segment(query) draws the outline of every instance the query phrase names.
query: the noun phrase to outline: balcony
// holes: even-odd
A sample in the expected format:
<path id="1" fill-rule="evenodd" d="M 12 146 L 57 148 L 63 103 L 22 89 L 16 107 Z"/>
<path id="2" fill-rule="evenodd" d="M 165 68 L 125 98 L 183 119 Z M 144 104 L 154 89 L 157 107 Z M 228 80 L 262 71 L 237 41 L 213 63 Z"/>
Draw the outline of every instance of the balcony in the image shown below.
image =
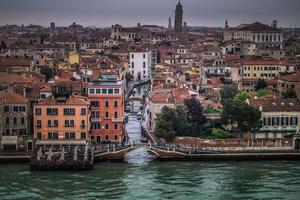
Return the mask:
<path id="1" fill-rule="evenodd" d="M 96 118 L 97 117 L 92 118 L 91 116 L 90 121 L 93 122 L 101 122 L 101 118 L 100 117 Z"/>
<path id="2" fill-rule="evenodd" d="M 123 122 L 124 118 L 112 118 L 112 122 L 114 123 Z"/>

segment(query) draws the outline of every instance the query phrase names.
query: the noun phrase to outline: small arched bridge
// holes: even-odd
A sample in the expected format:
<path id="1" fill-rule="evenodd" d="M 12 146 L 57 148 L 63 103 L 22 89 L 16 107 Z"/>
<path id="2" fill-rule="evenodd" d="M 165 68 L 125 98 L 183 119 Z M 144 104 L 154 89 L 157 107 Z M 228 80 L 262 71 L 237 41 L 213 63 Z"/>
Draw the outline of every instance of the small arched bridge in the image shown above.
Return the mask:
<path id="1" fill-rule="evenodd" d="M 125 104 L 126 104 L 130 102 L 137 101 L 141 103 L 143 106 L 145 103 L 145 99 L 137 97 L 129 97 L 131 98 L 126 98 L 125 100 Z"/>

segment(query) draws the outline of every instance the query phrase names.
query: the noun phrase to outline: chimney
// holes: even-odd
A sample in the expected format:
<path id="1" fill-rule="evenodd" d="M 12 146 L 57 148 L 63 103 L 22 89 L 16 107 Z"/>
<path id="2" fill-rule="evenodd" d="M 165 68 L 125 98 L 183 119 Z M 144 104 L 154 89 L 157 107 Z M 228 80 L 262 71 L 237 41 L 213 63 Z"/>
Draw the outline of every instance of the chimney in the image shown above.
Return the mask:
<path id="1" fill-rule="evenodd" d="M 26 87 L 24 87 L 23 90 L 23 96 L 26 97 Z"/>
<path id="2" fill-rule="evenodd" d="M 137 23 L 137 27 L 141 27 L 141 23 Z"/>

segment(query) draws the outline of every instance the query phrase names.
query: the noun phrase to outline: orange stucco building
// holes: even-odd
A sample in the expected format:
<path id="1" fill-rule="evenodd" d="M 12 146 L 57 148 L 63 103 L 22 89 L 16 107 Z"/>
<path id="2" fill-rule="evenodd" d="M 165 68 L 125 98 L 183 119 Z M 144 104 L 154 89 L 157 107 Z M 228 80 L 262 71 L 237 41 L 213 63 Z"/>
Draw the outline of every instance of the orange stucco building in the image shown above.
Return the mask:
<path id="1" fill-rule="evenodd" d="M 89 102 L 86 97 L 76 96 L 57 96 L 57 98 L 53 95 L 41 101 L 34 106 L 34 137 L 37 144 L 62 145 L 83 145 L 87 142 L 89 142 L 89 126 L 90 128 L 89 119 Z"/>
<path id="2" fill-rule="evenodd" d="M 91 141 L 95 143 L 111 142 L 116 143 L 121 143 L 124 135 L 124 82 L 115 80 L 101 80 L 97 81 L 88 83 L 87 94 L 91 104 L 90 111 L 91 109 L 91 116 L 90 120 L 91 126 Z"/>

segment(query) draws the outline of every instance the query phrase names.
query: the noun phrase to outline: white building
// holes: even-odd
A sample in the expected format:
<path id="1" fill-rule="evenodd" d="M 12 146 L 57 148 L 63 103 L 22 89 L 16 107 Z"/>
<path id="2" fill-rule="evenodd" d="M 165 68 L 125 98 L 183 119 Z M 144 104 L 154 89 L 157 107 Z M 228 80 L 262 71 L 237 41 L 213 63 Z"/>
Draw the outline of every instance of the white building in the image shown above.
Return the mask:
<path id="1" fill-rule="evenodd" d="M 152 51 L 147 49 L 143 51 L 136 51 L 130 52 L 130 55 L 129 72 L 133 75 L 134 79 L 135 80 L 143 80 L 149 78 L 150 78 L 151 73 L 152 59 Z"/>

